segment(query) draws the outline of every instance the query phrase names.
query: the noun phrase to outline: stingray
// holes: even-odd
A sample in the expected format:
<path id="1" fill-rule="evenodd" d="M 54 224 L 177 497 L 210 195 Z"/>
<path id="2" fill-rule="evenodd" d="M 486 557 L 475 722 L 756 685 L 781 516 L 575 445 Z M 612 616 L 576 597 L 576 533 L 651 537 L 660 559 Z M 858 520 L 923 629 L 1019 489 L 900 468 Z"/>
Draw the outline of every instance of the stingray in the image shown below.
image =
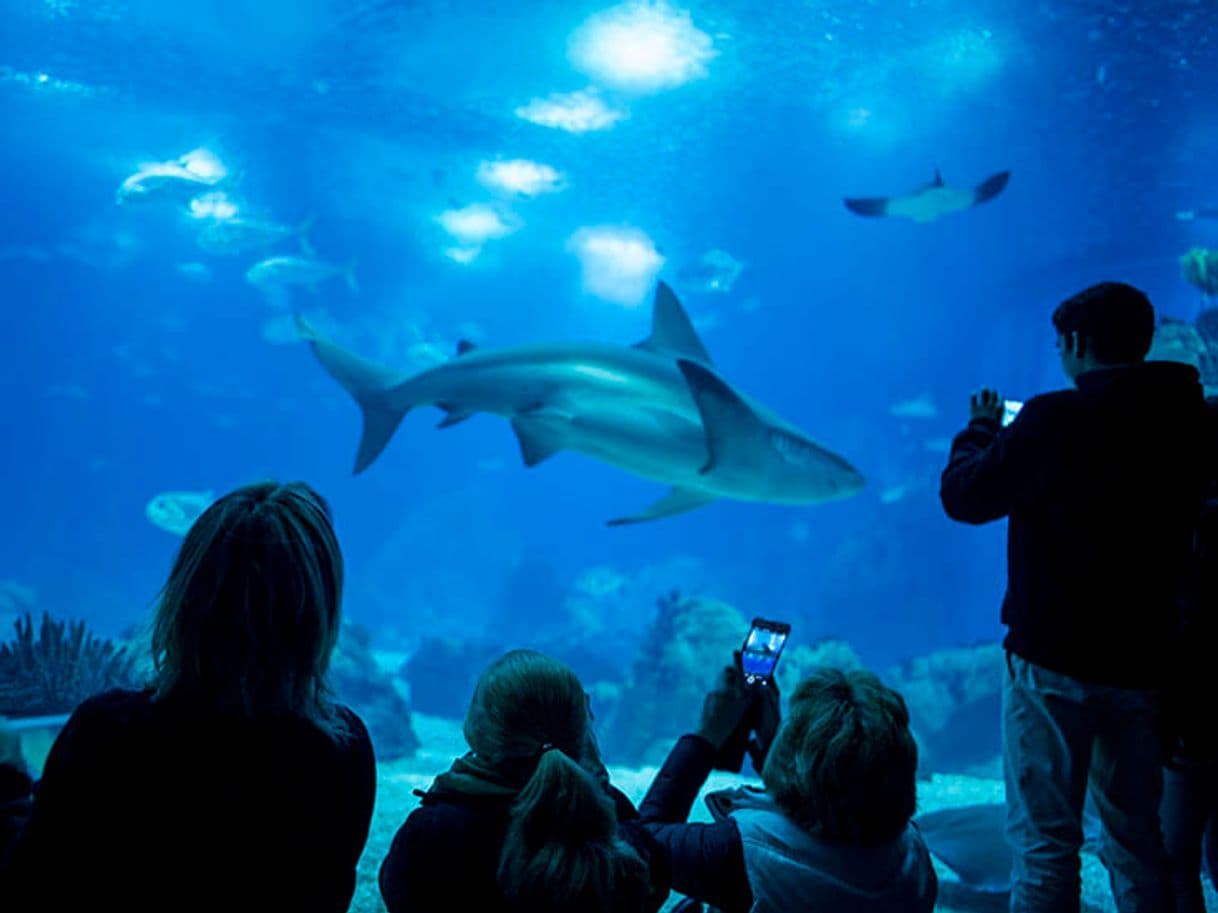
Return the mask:
<path id="1" fill-rule="evenodd" d="M 992 175 L 974 189 L 960 189 L 945 184 L 937 168 L 933 181 L 907 194 L 891 197 L 845 198 L 844 203 L 849 210 L 859 215 L 869 217 L 904 217 L 920 223 L 933 221 L 943 215 L 969 209 L 993 199 L 1001 193 L 1009 183 L 1010 171 L 1005 171 Z"/>
<path id="2" fill-rule="evenodd" d="M 995 803 L 941 809 L 918 816 L 916 822 L 932 854 L 958 877 L 962 885 L 974 893 L 1004 895 L 1010 892 L 1013 854 L 1005 839 L 1006 805 Z M 1095 852 L 1100 828 L 1099 821 L 1089 806 L 1083 815 L 1084 850 Z"/>

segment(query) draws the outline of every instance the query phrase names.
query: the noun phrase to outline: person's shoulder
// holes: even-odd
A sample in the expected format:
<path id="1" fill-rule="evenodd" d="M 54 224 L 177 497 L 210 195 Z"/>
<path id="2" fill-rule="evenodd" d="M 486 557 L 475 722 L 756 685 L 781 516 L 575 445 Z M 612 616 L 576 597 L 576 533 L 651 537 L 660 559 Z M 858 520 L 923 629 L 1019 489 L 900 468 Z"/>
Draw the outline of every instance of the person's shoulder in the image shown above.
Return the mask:
<path id="1" fill-rule="evenodd" d="M 112 689 L 93 696 L 85 700 L 74 710 L 69 719 L 69 725 L 74 723 L 78 726 L 102 726 L 110 724 L 128 726 L 137 721 L 145 720 L 150 716 L 153 706 L 153 693 L 149 690 Z"/>
<path id="2" fill-rule="evenodd" d="M 1017 417 L 1016 422 L 1021 429 L 1054 427 L 1064 423 L 1071 425 L 1085 407 L 1083 400 L 1078 390 L 1072 389 L 1062 389 L 1039 394 L 1031 397 L 1025 402 Z"/>
<path id="3" fill-rule="evenodd" d="M 486 837 L 493 829 L 483 813 L 474 805 L 450 801 L 427 801 L 411 812 L 401 826 L 394 841 L 395 847 L 406 853 L 433 858 L 444 858 L 454 851 L 468 850 L 470 844 Z"/>
<path id="4" fill-rule="evenodd" d="M 352 746 L 362 750 L 365 746 L 371 750 L 372 741 L 367 728 L 361 717 L 351 708 L 345 704 L 337 703 L 335 709 L 345 732 L 345 742 Z"/>
<path id="5" fill-rule="evenodd" d="M 52 753 L 59 760 L 87 757 L 98 763 L 102 759 L 122 755 L 137 734 L 147 729 L 152 716 L 152 692 L 115 689 L 93 696 L 80 703 L 73 711 L 56 738 Z"/>
<path id="6" fill-rule="evenodd" d="M 1022 410 L 1030 410 L 1044 414 L 1070 409 L 1077 409 L 1082 401 L 1080 392 L 1075 389 L 1061 389 L 1035 395 L 1026 401 Z"/>

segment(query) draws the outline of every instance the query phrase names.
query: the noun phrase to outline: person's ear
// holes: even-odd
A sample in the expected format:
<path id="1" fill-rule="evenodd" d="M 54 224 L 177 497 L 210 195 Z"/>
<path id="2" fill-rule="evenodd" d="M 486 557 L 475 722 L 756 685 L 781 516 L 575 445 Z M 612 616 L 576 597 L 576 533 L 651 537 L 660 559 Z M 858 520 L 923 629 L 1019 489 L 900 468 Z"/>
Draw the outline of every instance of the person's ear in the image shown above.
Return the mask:
<path id="1" fill-rule="evenodd" d="M 1072 334 L 1072 346 L 1075 357 L 1080 359 L 1084 357 L 1086 347 L 1084 338 L 1080 336 L 1080 334 L 1076 332 Z"/>

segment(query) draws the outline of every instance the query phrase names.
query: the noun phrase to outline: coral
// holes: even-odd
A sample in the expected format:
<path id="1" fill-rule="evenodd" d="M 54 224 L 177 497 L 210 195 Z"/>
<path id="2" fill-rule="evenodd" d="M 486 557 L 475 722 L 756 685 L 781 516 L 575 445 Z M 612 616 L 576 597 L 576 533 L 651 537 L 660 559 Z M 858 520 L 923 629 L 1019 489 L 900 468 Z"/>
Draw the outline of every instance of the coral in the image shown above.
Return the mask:
<path id="1" fill-rule="evenodd" d="M 1191 249 L 1180 258 L 1181 270 L 1186 281 L 1201 291 L 1207 299 L 1218 296 L 1218 250 L 1196 247 Z"/>
<path id="2" fill-rule="evenodd" d="M 0 715 L 35 716 L 68 713 L 89 696 L 114 688 L 138 686 L 134 657 L 130 652 L 90 633 L 83 621 L 72 622 L 56 621 L 44 613 L 36 636 L 32 613 L 27 613 L 15 622 L 16 638 L 0 646 Z"/>
<path id="3" fill-rule="evenodd" d="M 961 772 L 997 756 L 1000 752 L 1001 690 L 1005 666 L 1004 651 L 998 643 L 946 650 L 915 659 L 889 672 L 888 683 L 902 693 L 910 710 L 911 725 L 919 741 L 922 769 L 940 772 Z"/>
<path id="4" fill-rule="evenodd" d="M 373 741 L 378 760 L 387 761 L 413 756 L 420 744 L 411 726 L 411 707 L 397 690 L 391 677 L 380 669 L 371 652 L 371 633 L 360 625 L 345 623 L 339 643 L 332 656 L 329 673 L 330 682 L 338 699 L 349 705 L 363 720 Z"/>
<path id="5" fill-rule="evenodd" d="M 660 761 L 676 737 L 697 727 L 703 698 L 744 638 L 748 628 L 745 617 L 731 605 L 712 599 L 685 596 L 675 590 L 659 598 L 655 617 L 635 658 L 631 680 L 621 695 L 614 716 L 602 733 L 608 757 L 615 763 L 631 764 Z"/>
<path id="6" fill-rule="evenodd" d="M 1172 361 L 1184 363 L 1200 369 L 1208 360 L 1207 345 L 1199 330 L 1187 322 L 1165 317 L 1156 330 L 1147 359 L 1154 361 Z"/>
<path id="7" fill-rule="evenodd" d="M 1200 370 L 1207 396 L 1218 395 L 1218 307 L 1202 310 L 1195 322 L 1195 328 L 1205 348 L 1200 364 Z"/>
<path id="8" fill-rule="evenodd" d="M 824 639 L 810 646 L 802 645 L 784 651 L 775 673 L 782 695 L 787 698 L 799 683 L 818 668 L 828 667 L 851 671 L 865 668 L 862 660 L 847 642 L 835 639 Z"/>

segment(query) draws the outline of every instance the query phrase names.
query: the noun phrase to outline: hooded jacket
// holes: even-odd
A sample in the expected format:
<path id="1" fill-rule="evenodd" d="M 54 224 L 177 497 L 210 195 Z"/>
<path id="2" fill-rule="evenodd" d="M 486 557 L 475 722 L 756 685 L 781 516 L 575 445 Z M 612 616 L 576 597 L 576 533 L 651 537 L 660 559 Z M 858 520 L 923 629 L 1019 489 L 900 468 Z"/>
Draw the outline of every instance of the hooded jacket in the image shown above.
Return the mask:
<path id="1" fill-rule="evenodd" d="M 671 855 L 673 889 L 726 913 L 796 913 L 803 910 L 831 913 L 931 913 L 935 904 L 938 884 L 925 842 L 913 823 L 896 839 L 871 847 L 836 844 L 812 836 L 783 815 L 765 792 L 743 788 L 707 794 L 706 802 L 715 820 L 709 823 L 686 821 L 717 756 L 715 748 L 698 735 L 685 735 L 676 743 L 639 808 L 644 824 Z"/>
<path id="2" fill-rule="evenodd" d="M 1165 684 L 1182 604 L 1191 584 L 1193 540 L 1202 494 L 1214 471 L 1214 432 L 1196 369 L 1177 363 L 1153 362 L 1088 372 L 1077 377 L 1076 388 L 1033 397 L 1007 429 L 988 419 L 973 420 L 955 439 L 941 482 L 941 500 L 950 518 L 977 525 L 1008 516 L 1008 583 L 1002 611 L 1007 649 L 1033 664 L 1091 683 L 1128 688 L 1158 688 Z"/>
<path id="3" fill-rule="evenodd" d="M 528 776 L 509 777 L 482 764 L 471 754 L 454 762 L 452 769 L 438 777 L 430 789 L 420 793 L 422 804 L 409 815 L 396 834 L 379 871 L 379 888 L 389 913 L 447 913 L 457 910 L 473 913 L 521 913 L 516 905 L 504 897 L 498 885 L 498 864 L 511 820 L 512 806 Z M 670 873 L 668 856 L 637 821 L 638 813 L 625 795 L 606 783 L 607 793 L 614 803 L 618 821 L 618 837 L 638 853 L 649 868 L 653 902 L 652 913 L 662 905 L 669 892 Z"/>

